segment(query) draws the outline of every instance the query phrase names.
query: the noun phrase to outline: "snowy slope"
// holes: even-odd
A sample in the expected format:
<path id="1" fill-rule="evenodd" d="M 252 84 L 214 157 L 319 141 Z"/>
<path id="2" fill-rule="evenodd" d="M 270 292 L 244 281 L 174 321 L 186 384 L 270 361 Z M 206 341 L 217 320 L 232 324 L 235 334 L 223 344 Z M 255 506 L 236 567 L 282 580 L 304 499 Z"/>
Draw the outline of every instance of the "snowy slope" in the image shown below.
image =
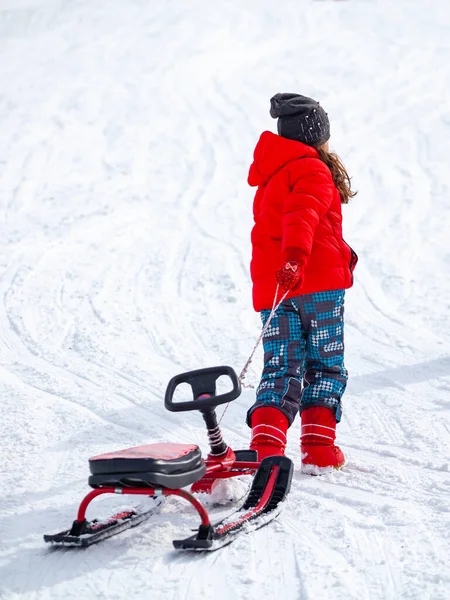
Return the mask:
<path id="1" fill-rule="evenodd" d="M 447 0 L 351 0 L 345 1 L 174 0 L 0 0 L 0 394 L 2 427 L 0 450 L 0 599 L 9 600 L 121 598 L 186 600 L 267 599 L 443 600 L 450 597 L 449 540 L 450 453 L 449 188 L 450 124 L 450 7 Z M 206 449 L 200 415 L 165 413 L 161 400 L 168 379 L 178 371 L 224 363 L 241 369 L 259 332 L 259 318 L 252 312 L 248 270 L 252 193 L 245 181 L 253 147 L 262 129 L 275 126 L 268 114 L 268 99 L 277 91 L 296 91 L 319 98 L 332 118 L 332 145 L 343 157 L 361 194 L 345 209 L 345 236 L 360 254 L 356 285 L 347 296 L 347 363 L 351 376 L 339 438 L 349 460 L 344 471 L 318 479 L 296 473 L 288 505 L 276 523 L 210 556 L 174 554 L 170 541 L 195 524 L 189 509 L 173 500 L 155 521 L 83 552 L 53 552 L 43 546 L 42 535 L 70 524 L 86 487 L 88 457 L 103 451 L 155 441 L 199 442 Z M 245 447 L 250 437 L 243 418 L 254 393 L 248 390 L 228 410 L 223 424 L 226 438 L 234 447 Z M 298 463 L 298 422 L 290 431 L 289 454 Z M 261 352 L 250 370 L 249 381 L 257 383 Z"/>

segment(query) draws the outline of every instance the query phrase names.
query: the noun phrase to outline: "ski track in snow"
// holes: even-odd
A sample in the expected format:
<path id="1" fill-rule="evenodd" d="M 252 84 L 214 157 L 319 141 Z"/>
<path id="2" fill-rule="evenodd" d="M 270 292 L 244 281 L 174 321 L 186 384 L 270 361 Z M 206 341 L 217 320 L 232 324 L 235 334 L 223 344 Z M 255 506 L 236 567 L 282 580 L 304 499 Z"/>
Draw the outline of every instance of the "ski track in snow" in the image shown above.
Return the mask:
<path id="1" fill-rule="evenodd" d="M 63 598 L 248 599 L 443 600 L 449 597 L 450 389 L 449 183 L 450 127 L 448 85 L 450 74 L 450 9 L 446 0 L 401 0 L 287 1 L 280 6 L 266 0 L 175 3 L 109 0 L 0 0 L 0 304 L 1 442 L 0 595 L 1 600 Z M 299 473 L 298 422 L 291 429 L 287 451 L 298 464 L 286 509 L 274 523 L 208 555 L 174 553 L 170 542 L 197 524 L 187 505 L 171 499 L 153 520 L 83 552 L 45 548 L 41 536 L 68 526 L 87 487 L 87 458 L 102 451 L 157 441 L 197 442 L 207 450 L 200 415 L 166 413 L 162 400 L 166 383 L 176 372 L 223 363 L 241 369 L 259 332 L 259 318 L 251 309 L 249 267 L 252 192 L 245 183 L 254 143 L 264 127 L 269 128 L 268 99 L 277 91 L 295 91 L 319 98 L 332 117 L 332 144 L 344 159 L 360 193 L 345 211 L 345 236 L 360 256 L 354 288 L 347 295 L 347 363 L 351 376 L 338 437 L 349 459 L 344 471 L 317 479 Z M 254 393 L 247 391 L 227 410 L 223 433 L 232 447 L 245 447 L 250 437 L 243 418 Z M 117 508 L 116 497 L 93 503 L 101 514 Z M 260 350 L 248 375 L 256 384 L 261 363 Z"/>

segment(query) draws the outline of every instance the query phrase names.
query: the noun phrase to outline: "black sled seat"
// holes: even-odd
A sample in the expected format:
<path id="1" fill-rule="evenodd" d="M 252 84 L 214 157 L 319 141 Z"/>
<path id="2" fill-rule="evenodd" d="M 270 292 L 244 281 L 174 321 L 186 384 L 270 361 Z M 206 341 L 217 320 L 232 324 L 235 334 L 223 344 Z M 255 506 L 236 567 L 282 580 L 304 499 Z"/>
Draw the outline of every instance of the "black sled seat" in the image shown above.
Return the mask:
<path id="1" fill-rule="evenodd" d="M 206 466 L 201 456 L 201 451 L 197 445 L 185 444 L 156 443 L 99 455 L 89 459 L 90 472 L 89 485 L 94 488 L 109 486 L 118 487 L 166 487 L 170 489 L 177 489 L 190 485 L 202 478 L 206 471 Z"/>

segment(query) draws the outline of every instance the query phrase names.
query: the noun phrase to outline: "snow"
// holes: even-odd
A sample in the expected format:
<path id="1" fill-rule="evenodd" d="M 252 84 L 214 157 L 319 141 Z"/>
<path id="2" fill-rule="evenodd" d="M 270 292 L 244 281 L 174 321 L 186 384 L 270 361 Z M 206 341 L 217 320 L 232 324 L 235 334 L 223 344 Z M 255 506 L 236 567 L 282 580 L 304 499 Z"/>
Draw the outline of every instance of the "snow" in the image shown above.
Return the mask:
<path id="1" fill-rule="evenodd" d="M 0 356 L 2 437 L 0 447 L 0 599 L 8 600 L 128 598 L 186 600 L 268 599 L 443 600 L 449 597 L 450 393 L 450 275 L 448 158 L 450 154 L 450 10 L 447 0 L 350 0 L 346 2 L 235 0 L 172 2 L 168 0 L 0 0 Z M 251 309 L 249 266 L 252 191 L 245 184 L 253 147 L 262 129 L 275 127 L 268 114 L 269 98 L 278 91 L 296 91 L 318 98 L 332 118 L 332 144 L 347 164 L 359 194 L 345 210 L 345 236 L 360 256 L 354 288 L 346 295 L 346 361 L 351 376 L 338 438 L 349 460 L 343 471 L 316 478 L 299 473 L 298 422 L 290 430 L 288 453 L 297 463 L 289 503 L 277 521 L 210 555 L 176 554 L 170 540 L 187 535 L 196 522 L 187 504 L 171 499 L 155 519 L 85 551 L 49 551 L 41 536 L 68 527 L 87 488 L 88 456 L 151 442 L 197 442 L 207 451 L 201 415 L 167 413 L 162 397 L 169 378 L 179 372 L 223 363 L 242 369 L 260 331 L 259 318 Z M 247 390 L 228 409 L 223 422 L 224 437 L 235 448 L 248 446 L 249 432 L 243 421 L 255 391 Z M 113 499 L 96 501 L 99 515 L 121 506 Z M 255 385 L 261 365 L 260 349 L 249 371 L 249 381 Z"/>

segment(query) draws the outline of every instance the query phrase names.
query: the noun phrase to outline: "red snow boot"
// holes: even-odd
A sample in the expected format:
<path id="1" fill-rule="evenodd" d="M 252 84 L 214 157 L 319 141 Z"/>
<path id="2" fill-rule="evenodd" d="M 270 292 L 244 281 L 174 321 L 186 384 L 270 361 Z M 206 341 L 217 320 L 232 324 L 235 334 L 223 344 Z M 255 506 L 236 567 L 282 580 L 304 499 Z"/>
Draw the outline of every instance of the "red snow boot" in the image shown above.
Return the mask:
<path id="1" fill-rule="evenodd" d="M 332 410 L 326 407 L 320 406 L 315 406 L 303 410 L 301 417 L 301 438 L 302 472 L 312 474 L 320 474 L 322 469 L 339 469 L 344 465 L 345 461 L 344 455 L 340 448 L 334 444 L 336 433 L 336 419 Z"/>
<path id="2" fill-rule="evenodd" d="M 276 408 L 263 406 L 255 410 L 251 416 L 252 434 L 250 449 L 258 451 L 258 460 L 262 461 L 265 457 L 277 455 L 284 455 L 286 443 L 286 435 L 288 427 L 288 420 L 282 412 Z"/>

